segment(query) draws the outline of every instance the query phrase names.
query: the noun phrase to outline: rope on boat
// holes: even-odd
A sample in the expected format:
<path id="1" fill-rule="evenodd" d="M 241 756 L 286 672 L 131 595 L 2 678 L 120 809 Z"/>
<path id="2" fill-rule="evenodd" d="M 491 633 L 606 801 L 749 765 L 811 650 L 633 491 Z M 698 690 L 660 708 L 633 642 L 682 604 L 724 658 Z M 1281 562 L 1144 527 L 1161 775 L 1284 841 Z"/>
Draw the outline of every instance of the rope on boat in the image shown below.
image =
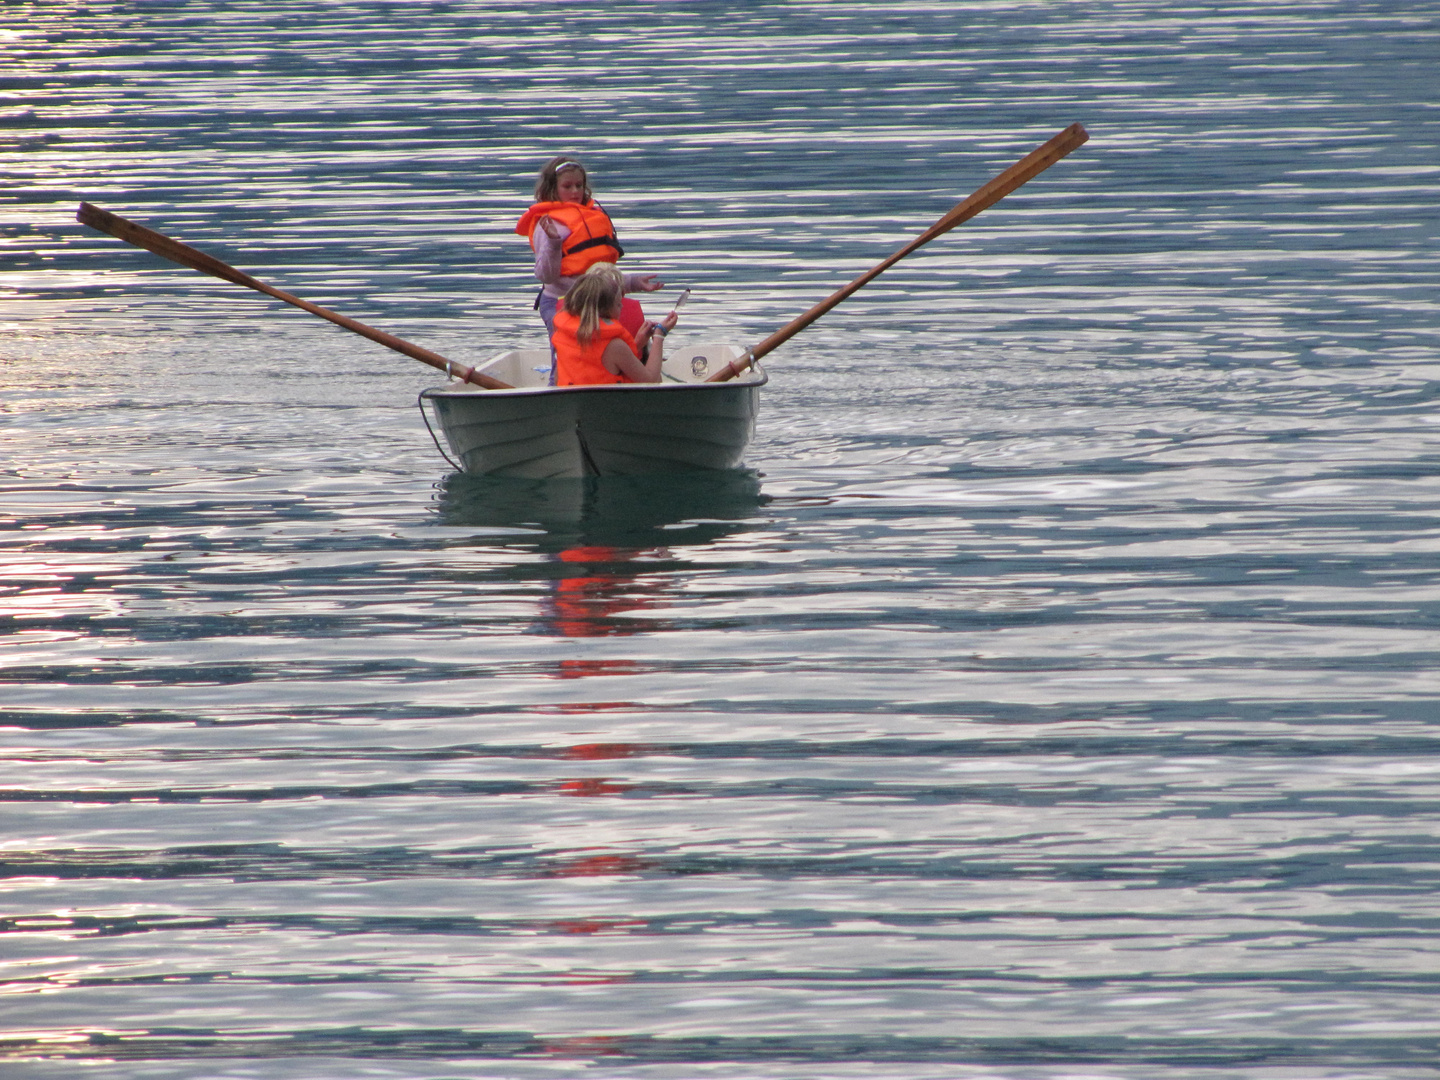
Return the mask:
<path id="1" fill-rule="evenodd" d="M 462 474 L 465 470 L 462 465 L 454 461 L 441 445 L 432 427 L 424 406 L 425 394 L 423 390 L 417 397 L 417 406 L 421 412 L 422 420 L 431 436 L 436 448 L 449 464 Z"/>

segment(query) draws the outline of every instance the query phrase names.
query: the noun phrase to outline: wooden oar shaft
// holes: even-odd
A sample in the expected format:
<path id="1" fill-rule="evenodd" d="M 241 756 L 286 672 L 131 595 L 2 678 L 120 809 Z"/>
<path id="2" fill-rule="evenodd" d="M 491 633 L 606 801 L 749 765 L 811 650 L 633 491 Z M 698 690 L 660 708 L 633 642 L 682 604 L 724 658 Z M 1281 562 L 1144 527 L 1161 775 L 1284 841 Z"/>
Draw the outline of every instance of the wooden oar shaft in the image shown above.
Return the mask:
<path id="1" fill-rule="evenodd" d="M 88 203 L 82 202 L 77 215 L 77 221 L 189 268 L 253 289 L 300 308 L 375 342 L 474 384 L 489 389 L 512 389 L 510 385 L 390 334 L 297 297 L 265 283 L 197 249 Z"/>
<path id="2" fill-rule="evenodd" d="M 1088 140 L 1088 132 L 1077 122 L 1058 134 L 992 179 L 954 207 L 921 235 L 871 269 L 756 345 L 746 353 L 711 376 L 708 381 L 725 381 L 737 375 L 761 357 L 798 333 L 896 263 L 922 246 L 996 203 Z"/>

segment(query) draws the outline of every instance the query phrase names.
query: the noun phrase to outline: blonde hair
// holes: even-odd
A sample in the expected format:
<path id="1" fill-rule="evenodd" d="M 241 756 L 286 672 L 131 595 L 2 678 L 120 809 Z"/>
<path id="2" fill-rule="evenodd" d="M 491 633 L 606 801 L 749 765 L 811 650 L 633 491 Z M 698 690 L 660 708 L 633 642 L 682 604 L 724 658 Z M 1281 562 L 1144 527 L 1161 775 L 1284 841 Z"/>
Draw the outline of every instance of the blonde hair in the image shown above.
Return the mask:
<path id="1" fill-rule="evenodd" d="M 624 277 L 613 263 L 600 262 L 589 267 L 564 297 L 564 310 L 579 318 L 577 336 L 582 346 L 588 346 L 598 329 L 601 319 L 617 319 L 622 302 Z"/>
<path id="2" fill-rule="evenodd" d="M 535 202 L 549 202 L 558 201 L 558 173 L 567 167 L 580 169 L 584 183 L 583 190 L 583 201 L 590 201 L 592 197 L 588 181 L 588 174 L 583 165 L 572 155 L 562 154 L 552 159 L 543 166 L 538 175 L 534 191 Z"/>

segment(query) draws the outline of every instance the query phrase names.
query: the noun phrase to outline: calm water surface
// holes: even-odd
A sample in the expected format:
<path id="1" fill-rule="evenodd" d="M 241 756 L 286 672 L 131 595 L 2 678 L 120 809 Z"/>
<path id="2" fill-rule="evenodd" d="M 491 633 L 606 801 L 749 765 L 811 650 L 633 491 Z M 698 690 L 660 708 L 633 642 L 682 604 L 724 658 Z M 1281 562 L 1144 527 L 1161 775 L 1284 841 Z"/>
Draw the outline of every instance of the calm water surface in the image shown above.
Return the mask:
<path id="1" fill-rule="evenodd" d="M 1440 6 L 1433 2 L 1226 2 L 592 4 L 575 12 L 509 3 L 9 2 L 1 9 L 0 274 L 0 770 L 0 1075 L 28 1080 L 451 1080 L 482 1077 L 1347 1078 L 1435 1076 L 1440 1058 L 1440 676 L 1439 112 Z M 73 222 L 81 198 L 149 223 L 298 294 L 467 362 L 540 340 L 526 247 L 511 231 L 539 162 L 561 149 L 582 153 L 628 247 L 627 266 L 695 289 L 680 332 L 753 343 L 913 237 L 991 175 L 1076 119 L 1093 141 L 1010 199 L 914 256 L 775 354 L 747 471 L 637 483 L 507 484 L 453 474 L 414 408 L 434 372 L 291 309 L 163 262 Z"/>

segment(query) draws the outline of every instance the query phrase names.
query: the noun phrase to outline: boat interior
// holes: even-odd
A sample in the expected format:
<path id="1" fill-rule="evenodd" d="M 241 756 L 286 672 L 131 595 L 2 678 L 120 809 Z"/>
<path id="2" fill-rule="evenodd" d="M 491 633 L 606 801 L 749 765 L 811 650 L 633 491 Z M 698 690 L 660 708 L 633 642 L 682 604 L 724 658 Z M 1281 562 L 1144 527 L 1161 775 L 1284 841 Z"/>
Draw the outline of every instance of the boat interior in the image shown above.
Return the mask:
<path id="1" fill-rule="evenodd" d="M 731 360 L 741 355 L 744 349 L 730 343 L 710 341 L 692 344 L 667 342 L 667 355 L 662 366 L 662 381 L 668 383 L 701 383 Z M 477 366 L 477 370 L 518 388 L 525 389 L 547 387 L 550 367 L 550 354 L 547 348 L 513 350 L 504 352 Z M 752 368 L 737 377 L 737 381 L 756 381 L 762 377 Z M 469 385 L 453 380 L 446 390 L 468 389 Z"/>

